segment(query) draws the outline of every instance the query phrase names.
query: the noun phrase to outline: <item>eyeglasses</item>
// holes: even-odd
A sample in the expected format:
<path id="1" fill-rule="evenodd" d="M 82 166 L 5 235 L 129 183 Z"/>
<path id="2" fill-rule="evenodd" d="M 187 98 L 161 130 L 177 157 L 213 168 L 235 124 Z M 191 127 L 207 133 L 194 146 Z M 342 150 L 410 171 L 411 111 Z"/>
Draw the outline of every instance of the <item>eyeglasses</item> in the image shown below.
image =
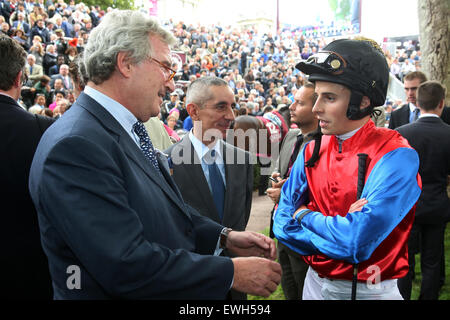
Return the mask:
<path id="1" fill-rule="evenodd" d="M 177 72 L 173 69 L 162 63 L 156 59 L 152 57 L 150 59 L 155 62 L 157 63 L 167 71 L 169 75 L 167 81 L 171 81 L 173 79 Z"/>
<path id="2" fill-rule="evenodd" d="M 347 67 L 347 63 L 343 57 L 339 54 L 335 52 L 329 51 L 322 51 L 308 58 L 306 62 L 308 64 L 315 64 L 324 69 L 328 72 L 334 75 L 342 74 L 343 69 Z"/>

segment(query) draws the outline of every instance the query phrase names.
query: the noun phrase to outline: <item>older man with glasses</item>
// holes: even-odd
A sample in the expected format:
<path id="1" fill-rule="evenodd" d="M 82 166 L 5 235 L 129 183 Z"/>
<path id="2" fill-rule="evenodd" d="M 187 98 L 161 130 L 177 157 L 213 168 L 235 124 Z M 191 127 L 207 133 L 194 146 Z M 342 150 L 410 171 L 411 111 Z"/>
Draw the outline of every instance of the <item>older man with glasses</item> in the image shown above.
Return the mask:
<path id="1" fill-rule="evenodd" d="M 33 162 L 30 178 L 30 191 L 38 212 L 43 246 L 48 258 L 56 299 L 223 299 L 231 288 L 260 295 L 267 296 L 275 290 L 280 280 L 281 267 L 275 261 L 275 248 L 272 240 L 264 236 L 246 232 L 229 231 L 222 225 L 202 216 L 184 201 L 170 174 L 167 159 L 155 149 L 142 124 L 151 117 L 158 115 L 164 95 L 174 90 L 170 45 L 174 43 L 174 38 L 153 19 L 139 12 L 115 10 L 107 14 L 93 31 L 83 54 L 83 64 L 89 81 L 74 105 L 55 124 L 43 138 Z M 232 259 L 217 255 L 225 248 L 237 254 L 251 257 Z"/>

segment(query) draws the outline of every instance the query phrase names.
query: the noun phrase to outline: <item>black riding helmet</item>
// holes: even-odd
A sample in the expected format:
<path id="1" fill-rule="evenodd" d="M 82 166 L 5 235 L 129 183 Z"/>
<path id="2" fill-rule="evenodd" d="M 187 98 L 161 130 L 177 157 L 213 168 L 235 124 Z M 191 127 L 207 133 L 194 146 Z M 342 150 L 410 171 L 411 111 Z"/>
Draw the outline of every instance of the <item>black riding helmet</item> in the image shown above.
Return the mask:
<path id="1" fill-rule="evenodd" d="M 359 40 L 341 39 L 332 42 L 321 51 L 296 65 L 296 68 L 309 76 L 309 81 L 313 82 L 318 81 L 324 81 L 342 84 L 351 90 L 352 94 L 347 112 L 347 117 L 352 120 L 358 120 L 372 113 L 374 107 L 383 105 L 385 102 L 389 80 L 389 68 L 385 57 L 380 48 L 369 40 Z M 360 111 L 360 104 L 363 96 L 369 97 L 372 105 Z"/>

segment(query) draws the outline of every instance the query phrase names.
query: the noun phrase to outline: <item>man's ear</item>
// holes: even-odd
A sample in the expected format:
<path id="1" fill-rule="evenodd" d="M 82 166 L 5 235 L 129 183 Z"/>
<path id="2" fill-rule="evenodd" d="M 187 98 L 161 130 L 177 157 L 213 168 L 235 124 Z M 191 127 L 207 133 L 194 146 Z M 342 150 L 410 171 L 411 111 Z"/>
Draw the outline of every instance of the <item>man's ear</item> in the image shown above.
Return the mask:
<path id="1" fill-rule="evenodd" d="M 133 66 L 131 58 L 129 57 L 127 53 L 123 52 L 119 52 L 117 55 L 117 60 L 116 67 L 119 72 L 123 77 L 128 78 L 131 76 L 131 71 Z"/>
<path id="2" fill-rule="evenodd" d="M 193 103 L 189 103 L 186 107 L 186 109 L 188 113 L 192 120 L 193 121 L 199 121 L 199 115 L 198 115 L 200 108 L 197 104 Z"/>
<path id="3" fill-rule="evenodd" d="M 23 78 L 23 72 L 25 71 L 21 70 L 14 79 L 14 83 L 13 86 L 17 88 L 17 87 L 21 87 L 22 86 Z"/>

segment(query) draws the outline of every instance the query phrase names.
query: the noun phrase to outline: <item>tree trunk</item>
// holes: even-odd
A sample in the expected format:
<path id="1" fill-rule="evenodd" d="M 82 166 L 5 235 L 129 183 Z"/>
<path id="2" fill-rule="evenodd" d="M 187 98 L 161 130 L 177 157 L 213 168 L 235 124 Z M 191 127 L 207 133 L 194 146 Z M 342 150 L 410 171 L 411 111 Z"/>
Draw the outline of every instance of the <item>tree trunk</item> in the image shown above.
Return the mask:
<path id="1" fill-rule="evenodd" d="M 423 72 L 427 75 L 428 79 L 440 81 L 447 89 L 446 104 L 450 105 L 450 16 L 450 0 L 418 0 L 418 6 L 420 33 L 420 46 L 422 54 L 421 64 Z"/>

